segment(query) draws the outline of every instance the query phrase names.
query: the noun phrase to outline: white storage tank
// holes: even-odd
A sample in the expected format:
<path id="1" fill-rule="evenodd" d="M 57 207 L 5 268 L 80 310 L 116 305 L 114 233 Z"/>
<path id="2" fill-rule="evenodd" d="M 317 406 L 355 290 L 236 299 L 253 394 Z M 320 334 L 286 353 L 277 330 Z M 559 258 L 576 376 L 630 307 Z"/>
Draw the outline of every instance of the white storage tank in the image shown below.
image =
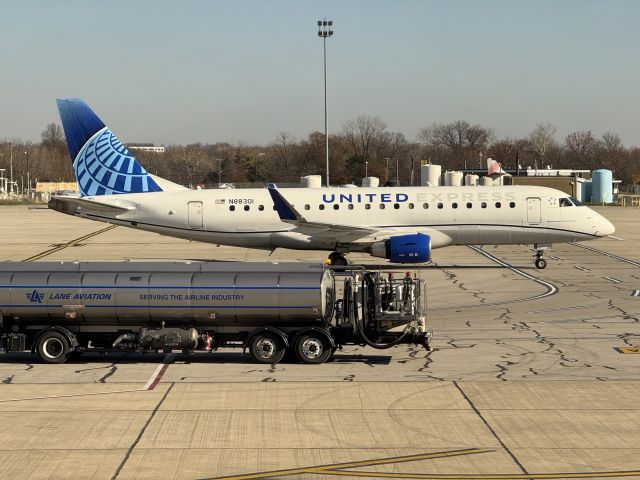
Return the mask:
<path id="1" fill-rule="evenodd" d="M 577 200 L 587 203 L 591 202 L 592 192 L 592 185 L 591 180 L 587 180 L 579 178 L 575 180 L 577 180 L 575 191 L 576 196 Z"/>
<path id="2" fill-rule="evenodd" d="M 479 181 L 479 185 L 484 186 L 491 186 L 494 184 L 492 178 L 487 176 L 482 176 L 484 177 L 480 177 Z"/>
<path id="3" fill-rule="evenodd" d="M 479 176 L 475 174 L 467 174 L 465 177 L 465 185 L 468 186 L 474 186 L 478 185 Z"/>
<path id="4" fill-rule="evenodd" d="M 599 169 L 592 172 L 592 203 L 613 203 L 613 176 L 611 170 L 603 169 Z"/>
<path id="5" fill-rule="evenodd" d="M 444 175 L 445 182 L 445 186 L 462 186 L 464 177 L 463 173 L 459 171 L 447 171 Z"/>
<path id="6" fill-rule="evenodd" d="M 379 186 L 379 178 L 377 177 L 364 177 L 362 180 L 362 187 L 367 187 L 374 188 Z"/>
<path id="7" fill-rule="evenodd" d="M 439 165 L 427 164 L 421 166 L 421 186 L 440 186 L 441 182 L 442 167 Z"/>
<path id="8" fill-rule="evenodd" d="M 309 175 L 307 176 L 300 177 L 300 183 L 302 187 L 307 188 L 322 188 L 322 175 Z"/>

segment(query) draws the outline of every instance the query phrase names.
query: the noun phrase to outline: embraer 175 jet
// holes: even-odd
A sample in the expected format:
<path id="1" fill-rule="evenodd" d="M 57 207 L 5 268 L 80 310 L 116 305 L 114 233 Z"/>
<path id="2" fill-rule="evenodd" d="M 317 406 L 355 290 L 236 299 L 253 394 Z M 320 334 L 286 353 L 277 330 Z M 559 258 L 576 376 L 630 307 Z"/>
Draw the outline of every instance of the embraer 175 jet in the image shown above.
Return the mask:
<path id="1" fill-rule="evenodd" d="M 453 245 L 490 244 L 533 244 L 536 251 L 535 265 L 541 269 L 547 265 L 541 254 L 553 243 L 593 239 L 613 234 L 614 226 L 601 215 L 560 191 L 544 187 L 524 186 L 359 188 L 301 188 L 277 189 L 274 185 L 259 189 L 219 189 L 191 190 L 148 173 L 83 101 L 76 99 L 58 100 L 58 106 L 81 197 L 55 196 L 48 207 L 67 214 L 187 239 L 218 244 L 265 249 L 288 248 L 332 251 L 329 260 L 336 265 L 346 265 L 345 252 L 364 252 L 399 263 L 422 263 L 430 259 L 432 249 Z"/>

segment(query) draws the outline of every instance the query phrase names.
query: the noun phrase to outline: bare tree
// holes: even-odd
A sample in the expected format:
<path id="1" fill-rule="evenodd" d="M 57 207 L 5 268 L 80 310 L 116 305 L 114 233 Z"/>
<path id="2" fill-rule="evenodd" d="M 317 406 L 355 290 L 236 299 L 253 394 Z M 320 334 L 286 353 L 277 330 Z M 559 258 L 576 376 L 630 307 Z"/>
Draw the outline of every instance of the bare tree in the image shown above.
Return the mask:
<path id="1" fill-rule="evenodd" d="M 603 148 L 608 152 L 615 153 L 622 152 L 624 149 L 621 139 L 618 134 L 608 131 L 603 134 L 601 142 Z"/>
<path id="2" fill-rule="evenodd" d="M 573 132 L 567 135 L 565 139 L 565 145 L 569 153 L 573 155 L 577 159 L 583 161 L 593 158 L 596 153 L 598 145 L 598 142 L 591 131 L 576 131 L 578 132 Z"/>
<path id="3" fill-rule="evenodd" d="M 49 123 L 41 133 L 42 145 L 46 147 L 50 147 L 59 148 L 60 146 L 64 147 L 65 138 L 64 133 L 62 128 L 59 124 L 53 123 Z"/>
<path id="4" fill-rule="evenodd" d="M 448 160 L 453 163 L 452 168 L 466 166 L 467 161 L 476 158 L 479 153 L 485 150 L 494 136 L 493 131 L 478 124 L 472 126 L 469 122 L 461 120 L 447 124 L 434 123 L 431 127 L 423 128 L 418 135 L 418 139 L 425 145 L 428 155 L 443 161 Z"/>
<path id="5" fill-rule="evenodd" d="M 534 130 L 529 136 L 530 145 L 532 150 L 535 154 L 534 160 L 536 161 L 536 169 L 538 160 L 542 163 L 544 163 L 548 152 L 554 141 L 554 136 L 556 132 L 556 127 L 549 123 L 539 123 Z"/>
<path id="6" fill-rule="evenodd" d="M 352 149 L 354 156 L 364 159 L 369 159 L 372 153 L 381 140 L 386 129 L 386 125 L 379 117 L 359 116 L 356 119 L 348 121 L 343 124 L 343 134 L 347 143 Z"/>

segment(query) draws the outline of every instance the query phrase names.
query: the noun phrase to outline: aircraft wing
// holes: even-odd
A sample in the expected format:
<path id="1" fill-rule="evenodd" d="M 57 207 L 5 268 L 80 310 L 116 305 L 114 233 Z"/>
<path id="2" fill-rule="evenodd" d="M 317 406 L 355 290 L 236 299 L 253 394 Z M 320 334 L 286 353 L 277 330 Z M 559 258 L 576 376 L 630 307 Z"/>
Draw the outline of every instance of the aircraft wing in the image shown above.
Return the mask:
<path id="1" fill-rule="evenodd" d="M 341 242 L 352 242 L 365 237 L 379 234 L 381 230 L 373 228 L 358 226 L 327 223 L 313 221 L 309 221 L 284 198 L 277 189 L 275 185 L 269 184 L 268 190 L 276 208 L 277 213 L 282 221 L 296 226 L 294 231 L 311 236 L 321 238 L 331 238 Z"/>
<path id="2" fill-rule="evenodd" d="M 117 202 L 120 204 L 112 204 L 84 198 L 68 196 L 54 196 L 48 203 L 48 207 L 55 210 L 72 215 L 76 213 L 98 213 L 102 215 L 106 214 L 115 217 L 135 210 L 135 206 L 121 201 Z"/>
<path id="3" fill-rule="evenodd" d="M 391 236 L 418 232 L 428 234 L 432 239 L 432 248 L 437 248 L 453 244 L 452 238 L 444 233 L 428 227 L 389 227 L 385 228 L 338 224 L 309 221 L 284 198 L 273 184 L 269 184 L 268 189 L 280 218 L 284 222 L 292 224 L 296 227 L 293 231 L 313 237 L 331 239 L 341 243 L 368 243 L 383 240 Z"/>

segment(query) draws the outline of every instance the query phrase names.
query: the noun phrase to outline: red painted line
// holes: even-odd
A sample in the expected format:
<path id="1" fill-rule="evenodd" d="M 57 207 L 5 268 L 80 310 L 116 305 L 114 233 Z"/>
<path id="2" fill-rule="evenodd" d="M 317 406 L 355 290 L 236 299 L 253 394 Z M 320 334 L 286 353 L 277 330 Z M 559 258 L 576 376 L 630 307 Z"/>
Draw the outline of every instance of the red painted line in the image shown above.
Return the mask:
<path id="1" fill-rule="evenodd" d="M 163 359 L 161 364 L 158 366 L 142 389 L 143 390 L 153 390 L 160 381 L 166 370 L 172 361 L 174 356 L 169 352 Z"/>
<path id="2" fill-rule="evenodd" d="M 152 390 L 155 388 L 162 378 L 162 377 L 169 366 L 169 365 L 170 364 L 167 363 L 163 364 L 160 370 L 148 388 L 148 390 Z"/>

